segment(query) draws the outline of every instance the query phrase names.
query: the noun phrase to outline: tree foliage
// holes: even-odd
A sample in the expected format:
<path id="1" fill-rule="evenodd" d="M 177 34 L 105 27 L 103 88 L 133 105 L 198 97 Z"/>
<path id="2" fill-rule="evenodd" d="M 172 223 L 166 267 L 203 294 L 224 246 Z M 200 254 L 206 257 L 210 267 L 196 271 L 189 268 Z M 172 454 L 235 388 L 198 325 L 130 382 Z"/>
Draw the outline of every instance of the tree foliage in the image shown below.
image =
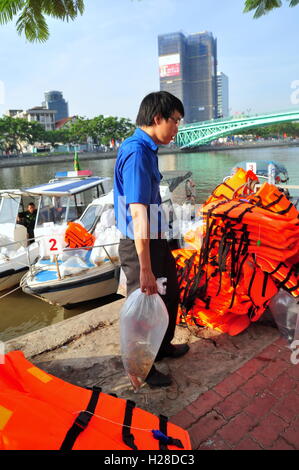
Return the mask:
<path id="1" fill-rule="evenodd" d="M 0 148 L 5 152 L 21 153 L 24 143 L 30 144 L 34 144 L 36 142 L 44 141 L 45 137 L 45 132 L 43 127 L 37 122 L 28 122 L 27 120 L 18 118 L 14 118 L 7 116 L 2 117 L 4 118 L 0 118 Z"/>
<path id="2" fill-rule="evenodd" d="M 252 135 L 264 138 L 273 138 L 282 137 L 285 135 L 288 137 L 299 137 L 299 122 L 287 122 L 285 123 L 274 124 L 270 126 L 259 127 L 255 127 L 238 132 L 239 134 L 246 135 Z"/>
<path id="3" fill-rule="evenodd" d="M 245 5 L 244 12 L 246 13 L 254 10 L 254 17 L 255 19 L 259 18 L 274 9 L 279 8 L 283 5 L 281 0 L 247 0 L 245 1 Z M 299 0 L 288 0 L 290 8 L 295 6 L 299 4 Z"/>
<path id="4" fill-rule="evenodd" d="M 114 117 L 106 117 L 100 115 L 92 119 L 88 119 L 83 117 L 79 117 L 69 125 L 57 130 L 45 131 L 42 125 L 36 121 L 28 122 L 26 119 L 14 118 L 7 116 L 0 118 L 0 148 L 5 152 L 18 153 L 22 152 L 24 144 L 33 144 L 37 143 L 44 144 L 50 144 L 54 147 L 60 144 L 84 144 L 92 141 L 94 144 L 108 146 L 112 140 L 120 142 L 134 132 L 135 127 L 129 119 Z"/>
<path id="5" fill-rule="evenodd" d="M 84 11 L 84 0 L 0 0 L 0 24 L 5 24 L 17 18 L 16 23 L 16 27 L 17 31 L 20 35 L 24 33 L 27 40 L 31 42 L 45 42 L 49 37 L 49 31 L 46 19 L 46 16 L 48 16 L 65 21 L 73 20 L 80 14 L 82 15 Z"/>

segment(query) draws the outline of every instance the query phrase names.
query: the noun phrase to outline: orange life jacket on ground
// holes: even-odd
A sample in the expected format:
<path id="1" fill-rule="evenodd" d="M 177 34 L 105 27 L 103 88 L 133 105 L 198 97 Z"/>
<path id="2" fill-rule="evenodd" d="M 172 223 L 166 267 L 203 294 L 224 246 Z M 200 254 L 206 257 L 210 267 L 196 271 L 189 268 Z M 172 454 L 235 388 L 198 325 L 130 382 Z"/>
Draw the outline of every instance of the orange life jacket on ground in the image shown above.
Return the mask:
<path id="1" fill-rule="evenodd" d="M 90 390 L 68 383 L 41 370 L 25 359 L 21 351 L 13 351 L 5 355 L 5 363 L 0 365 L 0 449 L 5 450 L 101 450 L 163 450 L 167 449 L 177 451 L 181 449 L 187 450 L 191 449 L 190 439 L 187 431 L 167 421 L 166 417 L 162 416 L 158 417 L 135 406 L 134 402 L 122 399 L 103 393 L 97 388 Z M 151 430 L 161 430 L 164 436 L 160 434 Z"/>

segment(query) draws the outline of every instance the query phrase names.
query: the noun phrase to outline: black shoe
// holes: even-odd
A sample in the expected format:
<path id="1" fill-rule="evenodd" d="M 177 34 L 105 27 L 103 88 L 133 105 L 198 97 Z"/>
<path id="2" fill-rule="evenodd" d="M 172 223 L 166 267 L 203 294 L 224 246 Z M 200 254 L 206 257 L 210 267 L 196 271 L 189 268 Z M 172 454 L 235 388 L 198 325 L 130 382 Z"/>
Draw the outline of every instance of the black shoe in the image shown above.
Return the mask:
<path id="1" fill-rule="evenodd" d="M 157 362 L 161 360 L 166 357 L 173 358 L 179 358 L 186 354 L 189 350 L 190 349 L 189 345 L 185 343 L 185 344 L 174 345 L 170 344 L 168 348 L 160 354 L 158 354 L 155 360 Z"/>
<path id="2" fill-rule="evenodd" d="M 171 377 L 160 372 L 153 366 L 145 381 L 150 387 L 164 387 L 168 386 L 172 384 L 172 380 Z"/>

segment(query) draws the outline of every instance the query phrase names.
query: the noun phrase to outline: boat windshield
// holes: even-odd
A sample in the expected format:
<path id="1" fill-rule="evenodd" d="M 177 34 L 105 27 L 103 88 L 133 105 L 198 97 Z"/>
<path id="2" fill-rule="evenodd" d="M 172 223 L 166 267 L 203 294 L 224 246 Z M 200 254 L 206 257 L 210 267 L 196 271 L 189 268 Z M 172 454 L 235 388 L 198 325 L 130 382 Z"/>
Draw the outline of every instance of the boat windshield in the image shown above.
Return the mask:
<path id="1" fill-rule="evenodd" d="M 91 232 L 94 228 L 98 221 L 103 211 L 104 207 L 103 205 L 99 205 L 93 204 L 88 207 L 80 219 L 80 221 L 83 225 L 87 231 Z"/>
<path id="2" fill-rule="evenodd" d="M 67 210 L 67 205 L 63 204 L 62 198 L 58 197 L 42 196 L 40 201 L 36 226 L 41 226 L 46 223 L 53 222 L 58 225 L 64 223 L 65 217 Z"/>
<path id="3" fill-rule="evenodd" d="M 19 196 L 8 197 L 6 196 L 7 197 L 2 197 L 0 200 L 0 225 L 9 223 L 14 224 L 16 223 L 21 197 Z"/>
<path id="4" fill-rule="evenodd" d="M 65 196 L 61 196 L 45 195 L 41 196 L 40 201 L 36 226 L 42 226 L 51 222 L 57 225 L 61 225 L 67 223 L 67 222 L 76 220 L 80 218 L 86 208 L 97 195 L 96 188 L 91 188 L 76 194 Z"/>

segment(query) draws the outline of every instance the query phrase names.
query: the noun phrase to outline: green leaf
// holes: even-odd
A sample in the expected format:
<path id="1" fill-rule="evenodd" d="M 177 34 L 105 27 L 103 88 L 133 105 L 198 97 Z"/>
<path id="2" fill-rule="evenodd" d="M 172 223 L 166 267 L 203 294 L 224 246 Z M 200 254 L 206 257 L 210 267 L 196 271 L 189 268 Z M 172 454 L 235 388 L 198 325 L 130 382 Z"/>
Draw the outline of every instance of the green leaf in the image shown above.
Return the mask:
<path id="1" fill-rule="evenodd" d="M 43 42 L 47 40 L 49 36 L 49 30 L 45 16 L 49 16 L 64 21 L 74 20 L 79 14 L 82 15 L 84 11 L 84 0 L 0 0 L 0 24 L 5 24 L 13 20 L 17 15 L 16 27 L 19 34 L 25 34 L 26 39 L 32 42 L 36 41 Z"/>
<path id="2" fill-rule="evenodd" d="M 254 17 L 255 19 L 259 18 L 275 8 L 279 8 L 283 5 L 282 4 L 281 0 L 246 0 L 245 5 L 245 7 L 243 11 L 246 13 L 250 11 L 255 10 Z M 299 0 L 294 0 L 297 1 Z"/>

